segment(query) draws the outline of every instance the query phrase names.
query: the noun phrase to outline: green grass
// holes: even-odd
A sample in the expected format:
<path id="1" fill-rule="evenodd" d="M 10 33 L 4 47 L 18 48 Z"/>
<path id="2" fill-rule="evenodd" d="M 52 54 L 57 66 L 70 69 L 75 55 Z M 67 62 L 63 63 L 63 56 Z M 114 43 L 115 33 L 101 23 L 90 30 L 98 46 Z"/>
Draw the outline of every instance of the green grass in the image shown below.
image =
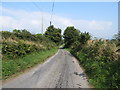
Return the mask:
<path id="1" fill-rule="evenodd" d="M 70 52 L 72 50 L 70 48 L 66 48 L 64 49 Z"/>
<path id="2" fill-rule="evenodd" d="M 120 80 L 119 75 L 119 61 L 108 61 L 108 58 L 107 57 L 103 55 L 102 57 L 98 57 L 98 54 L 96 59 L 96 55 L 92 56 L 93 53 L 94 55 L 93 51 L 92 53 L 88 51 L 87 52 L 87 48 L 86 51 L 80 51 L 76 53 L 73 53 L 71 52 L 79 61 L 82 66 L 85 70 L 86 73 L 89 78 L 88 80 L 90 84 L 94 86 L 96 88 L 118 88 L 120 87 L 119 80 Z"/>
<path id="3" fill-rule="evenodd" d="M 8 78 L 12 75 L 24 70 L 31 67 L 37 65 L 35 64 L 40 64 L 41 63 L 49 57 L 56 53 L 58 50 L 57 48 L 53 49 L 44 51 L 37 52 L 27 55 L 24 57 L 12 60 L 3 60 L 2 63 L 2 78 L 3 80 Z"/>

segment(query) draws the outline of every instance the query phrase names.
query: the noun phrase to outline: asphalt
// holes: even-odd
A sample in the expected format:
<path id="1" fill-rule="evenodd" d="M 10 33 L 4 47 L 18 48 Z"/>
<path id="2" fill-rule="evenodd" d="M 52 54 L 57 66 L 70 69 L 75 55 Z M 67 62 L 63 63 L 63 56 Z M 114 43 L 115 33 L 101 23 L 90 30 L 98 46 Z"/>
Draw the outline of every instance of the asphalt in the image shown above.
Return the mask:
<path id="1" fill-rule="evenodd" d="M 7 82 L 2 85 L 2 88 L 90 88 L 90 86 L 88 82 L 86 74 L 84 72 L 80 66 L 78 62 L 70 53 L 63 49 L 59 49 L 59 51 L 53 56 L 47 60 L 46 61 L 45 63 L 41 64 L 27 72 L 17 77 L 12 80 L 7 81 Z"/>

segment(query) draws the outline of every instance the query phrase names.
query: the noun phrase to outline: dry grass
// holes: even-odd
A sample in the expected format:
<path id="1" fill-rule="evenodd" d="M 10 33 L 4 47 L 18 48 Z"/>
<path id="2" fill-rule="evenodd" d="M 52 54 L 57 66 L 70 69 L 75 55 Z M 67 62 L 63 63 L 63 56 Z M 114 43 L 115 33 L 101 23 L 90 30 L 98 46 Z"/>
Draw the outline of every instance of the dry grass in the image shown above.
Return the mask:
<path id="1" fill-rule="evenodd" d="M 4 42 L 2 41 L 7 42 L 11 42 L 16 43 L 20 42 L 31 45 L 34 45 L 41 48 L 45 48 L 43 44 L 42 46 L 42 43 L 38 42 L 37 43 L 33 41 L 22 40 L 18 39 L 20 40 L 9 38 L 8 39 L 2 38 L 0 41 L 0 42 Z"/>
<path id="2" fill-rule="evenodd" d="M 100 40 L 102 39 L 98 40 L 90 40 L 88 41 L 86 46 L 89 47 L 93 47 L 98 48 L 98 56 L 102 56 L 107 52 L 109 52 L 110 53 L 112 58 L 114 58 L 114 60 L 118 60 L 118 59 L 120 56 L 120 52 L 117 52 L 118 49 L 120 49 L 120 46 L 116 46 L 116 44 L 114 43 L 110 43 L 110 42 L 106 40 Z M 95 47 L 95 43 L 102 43 L 100 44 L 99 45 Z"/>

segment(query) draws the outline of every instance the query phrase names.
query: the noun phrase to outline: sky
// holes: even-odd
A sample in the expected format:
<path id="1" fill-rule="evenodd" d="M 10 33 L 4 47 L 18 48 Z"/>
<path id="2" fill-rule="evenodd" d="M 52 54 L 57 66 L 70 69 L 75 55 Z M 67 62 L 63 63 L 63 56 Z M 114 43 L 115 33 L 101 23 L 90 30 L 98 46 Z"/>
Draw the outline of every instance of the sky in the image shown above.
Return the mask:
<path id="1" fill-rule="evenodd" d="M 51 18 L 52 8 L 53 2 L 2 2 L 2 4 L 0 4 L 0 12 L 2 12 L 2 15 L 0 15 L 0 25 L 2 25 L 2 29 L 1 27 L 0 30 L 4 30 L 11 31 L 14 29 L 26 29 L 32 33 L 34 34 L 39 33 L 41 33 L 42 29 L 42 22 L 43 24 L 43 29 L 44 33 L 46 29 L 49 25 L 50 21 L 52 21 L 52 24 L 57 28 L 58 28 L 62 29 L 62 33 L 63 33 L 67 26 L 73 26 L 77 29 L 78 29 L 82 32 L 89 32 L 93 37 L 109 39 L 113 38 L 113 37 L 118 31 L 118 3 L 116 2 L 54 2 L 53 17 Z M 42 16 L 43 18 L 43 23 L 42 20 Z"/>

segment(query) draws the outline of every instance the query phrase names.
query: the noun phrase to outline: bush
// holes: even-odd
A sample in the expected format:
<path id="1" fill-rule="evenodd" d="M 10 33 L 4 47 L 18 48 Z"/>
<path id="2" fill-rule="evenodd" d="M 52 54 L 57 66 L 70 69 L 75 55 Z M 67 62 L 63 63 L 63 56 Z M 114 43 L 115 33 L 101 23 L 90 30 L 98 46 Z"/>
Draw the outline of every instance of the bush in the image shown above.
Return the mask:
<path id="1" fill-rule="evenodd" d="M 13 60 L 14 59 L 7 60 L 3 60 L 2 63 L 2 78 L 3 80 L 10 77 L 12 75 L 16 73 L 20 73 L 19 72 L 31 67 L 37 64 L 44 62 L 44 60 L 45 60 L 50 56 L 57 52 L 57 49 L 54 48 L 54 49 L 42 51 L 38 52 L 40 51 L 36 52 L 34 52 L 30 54 L 25 56 L 26 57 L 18 58 L 17 58 Z"/>
<path id="2" fill-rule="evenodd" d="M 33 52 L 36 52 L 44 50 L 48 50 L 57 46 L 56 45 L 55 43 L 51 41 L 43 35 L 39 34 L 34 35 L 29 32 L 26 30 L 15 30 L 17 29 L 13 30 L 13 32 L 3 31 L 1 31 L 3 40 L 2 41 L 2 48 L 3 60 L 8 59 L 12 59 L 20 57 L 22 57 Z"/>
<path id="3" fill-rule="evenodd" d="M 89 82 L 93 84 L 96 88 L 120 88 L 120 76 L 119 78 L 120 72 L 119 73 L 120 69 L 120 64 L 119 66 L 120 60 L 120 56 L 116 53 L 118 52 L 114 52 L 116 51 L 116 47 L 114 43 L 111 43 L 108 41 L 97 40 L 95 41 L 89 45 L 84 45 L 84 46 L 80 51 L 76 52 L 74 50 L 76 49 L 72 49 L 72 54 L 74 51 L 74 55 L 79 59 L 82 66 L 84 67 L 89 78 Z"/>
<path id="4" fill-rule="evenodd" d="M 19 57 L 24 56 L 29 53 L 40 50 L 40 48 L 34 45 L 24 44 L 26 43 L 20 42 L 16 43 L 10 42 L 3 42 L 2 48 L 3 60 L 4 58 L 5 57 L 13 59 Z"/>

